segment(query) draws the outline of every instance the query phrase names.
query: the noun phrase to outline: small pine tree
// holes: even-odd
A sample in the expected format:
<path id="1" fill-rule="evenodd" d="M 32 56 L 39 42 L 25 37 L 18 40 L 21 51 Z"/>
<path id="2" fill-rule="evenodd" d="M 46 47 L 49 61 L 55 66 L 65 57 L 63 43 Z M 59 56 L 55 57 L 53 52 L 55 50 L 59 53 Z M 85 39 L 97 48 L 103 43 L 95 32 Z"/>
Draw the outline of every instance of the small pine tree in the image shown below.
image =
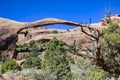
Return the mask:
<path id="1" fill-rule="evenodd" d="M 50 74 L 55 74 L 57 76 L 56 80 L 67 80 L 71 79 L 71 72 L 68 59 L 67 58 L 66 51 L 64 47 L 62 42 L 55 38 L 53 39 L 48 43 L 46 52 L 45 53 L 44 58 L 44 62 L 43 66 L 44 64 L 44 69 L 49 68 L 50 70 Z"/>
<path id="2" fill-rule="evenodd" d="M 23 68 L 34 68 L 34 67 L 38 69 L 42 68 L 41 67 L 41 59 L 38 57 L 28 57 L 24 63 L 23 64 Z"/>
<path id="3" fill-rule="evenodd" d="M 25 58 L 30 57 L 37 57 L 39 54 L 39 49 L 36 42 L 33 40 L 32 42 L 31 40 L 29 44 L 30 54 Z"/>

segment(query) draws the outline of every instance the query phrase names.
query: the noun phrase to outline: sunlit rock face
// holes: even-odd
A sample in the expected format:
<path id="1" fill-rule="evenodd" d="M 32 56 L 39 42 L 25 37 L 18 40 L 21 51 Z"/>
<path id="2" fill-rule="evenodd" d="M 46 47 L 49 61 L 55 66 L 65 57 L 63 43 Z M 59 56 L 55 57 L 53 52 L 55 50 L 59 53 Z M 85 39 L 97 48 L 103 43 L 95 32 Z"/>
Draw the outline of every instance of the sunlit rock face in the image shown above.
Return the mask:
<path id="1" fill-rule="evenodd" d="M 116 14 L 114 15 L 112 14 L 110 18 L 110 20 L 113 24 L 114 23 L 120 24 L 120 14 Z M 108 26 L 108 18 L 103 18 L 102 21 L 102 25 L 104 26 Z"/>
<path id="2" fill-rule="evenodd" d="M 3 18 L 0 18 L 0 55 L 3 57 L 10 56 L 8 57 L 13 58 L 16 52 L 15 49 L 16 51 L 16 44 L 14 43 L 16 43 L 18 39 L 18 35 L 16 34 L 16 30 L 17 28 L 16 27 L 21 25 L 19 24 L 23 24 L 22 23 L 7 19 Z"/>
<path id="3" fill-rule="evenodd" d="M 32 22 L 19 22 L 12 20 L 4 18 L 1 18 L 0 16 L 0 53 L 3 54 L 4 52 L 4 56 L 10 55 L 11 59 L 12 58 L 16 55 L 16 50 L 15 52 L 16 46 L 16 41 L 17 43 L 18 44 L 27 43 L 31 41 L 31 40 L 35 40 L 37 41 L 45 39 L 53 39 L 51 38 L 56 37 L 64 42 L 68 44 L 74 44 L 74 40 L 76 43 L 76 44 L 80 43 L 84 45 L 89 45 L 86 43 L 90 43 L 89 39 L 86 38 L 86 34 L 85 36 L 81 31 L 81 28 L 77 26 L 81 26 L 80 24 L 69 21 L 63 20 L 52 18 L 47 18 L 45 19 Z M 73 30 L 70 30 L 70 32 L 66 31 L 67 32 L 63 31 L 62 33 L 56 34 L 54 34 L 50 33 L 54 30 L 46 29 L 36 28 L 37 27 L 49 25 L 53 25 L 51 24 L 62 24 L 72 26 L 76 26 L 77 28 Z M 102 21 L 94 24 L 90 24 L 92 25 L 89 27 L 93 27 L 97 29 L 102 29 L 108 26 L 108 24 L 106 19 L 105 17 Z M 120 15 L 111 15 L 111 17 L 110 18 L 113 23 L 117 23 L 120 24 Z M 20 31 L 19 33 L 18 35 L 18 31 Z M 35 28 L 31 28 L 32 27 L 33 27 Z"/>

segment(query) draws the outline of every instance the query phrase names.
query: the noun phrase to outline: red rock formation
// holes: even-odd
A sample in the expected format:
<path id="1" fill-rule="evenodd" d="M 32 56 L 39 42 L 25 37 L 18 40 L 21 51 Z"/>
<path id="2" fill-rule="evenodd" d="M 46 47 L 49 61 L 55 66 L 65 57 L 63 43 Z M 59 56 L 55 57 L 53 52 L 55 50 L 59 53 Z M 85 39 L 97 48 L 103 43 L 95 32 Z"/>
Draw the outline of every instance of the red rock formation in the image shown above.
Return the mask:
<path id="1" fill-rule="evenodd" d="M 25 23 L 21 22 L 18 22 L 11 20 L 3 18 L 0 18 L 0 55 L 5 56 L 9 56 L 11 58 L 16 58 L 17 55 L 16 50 L 16 43 L 18 40 L 18 35 L 22 33 L 20 32 L 25 29 L 38 27 L 43 26 L 57 24 L 62 24 L 74 26 L 81 26 L 80 24 L 64 20 L 57 19 L 53 18 L 49 18 L 41 20 L 40 20 L 33 22 L 23 22 Z M 27 35 L 27 33 L 24 34 Z"/>

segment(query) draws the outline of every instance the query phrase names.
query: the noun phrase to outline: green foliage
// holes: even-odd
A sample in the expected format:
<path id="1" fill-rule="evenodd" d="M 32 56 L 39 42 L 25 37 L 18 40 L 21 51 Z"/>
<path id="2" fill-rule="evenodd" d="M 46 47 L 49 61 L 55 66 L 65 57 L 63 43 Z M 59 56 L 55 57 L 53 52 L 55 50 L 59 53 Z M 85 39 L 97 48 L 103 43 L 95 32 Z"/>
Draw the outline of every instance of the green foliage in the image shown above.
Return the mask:
<path id="1" fill-rule="evenodd" d="M 86 75 L 85 80 L 105 80 L 105 78 L 107 74 L 106 72 L 101 69 L 98 68 L 94 66 L 95 67 L 89 67 L 86 72 Z"/>
<path id="2" fill-rule="evenodd" d="M 21 44 L 17 45 L 17 46 L 16 50 L 20 51 L 21 50 L 27 49 L 28 48 L 28 44 L 26 43 L 25 42 L 22 46 Z"/>
<path id="3" fill-rule="evenodd" d="M 41 60 L 38 56 L 39 52 L 38 49 L 39 51 L 38 43 L 35 41 L 34 40 L 30 41 L 30 43 L 28 45 L 30 50 L 30 54 L 26 57 L 26 60 L 24 64 L 23 65 L 24 68 L 30 68 L 35 67 L 40 68 L 41 66 Z"/>
<path id="4" fill-rule="evenodd" d="M 44 56 L 44 63 L 43 61 L 44 64 L 43 65 L 44 69 L 48 69 L 49 68 L 50 69 L 50 73 L 53 74 L 55 74 L 57 76 L 57 80 L 68 80 L 72 78 L 71 70 L 70 69 L 69 62 L 67 58 L 66 51 L 62 42 L 55 38 L 53 39 L 47 44 L 47 48 Z"/>
<path id="5" fill-rule="evenodd" d="M 33 57 L 37 57 L 39 53 L 40 52 L 38 51 L 42 49 L 40 43 L 37 42 L 33 40 L 31 41 L 29 42 L 31 43 L 24 43 L 22 46 L 21 44 L 17 45 L 17 49 L 18 51 L 25 50 L 30 50 L 30 54 L 25 58 L 32 56 Z M 41 44 L 42 44 L 42 43 L 41 42 Z"/>
<path id="6" fill-rule="evenodd" d="M 120 75 L 119 70 L 120 72 L 120 67 L 118 66 L 120 61 L 120 26 L 116 24 L 112 23 L 109 23 L 111 24 L 107 27 L 109 28 L 104 29 L 103 32 L 104 33 L 102 37 L 100 39 L 100 45 L 102 45 L 101 48 L 101 57 L 100 55 L 101 58 L 105 63 L 107 67 L 111 67 L 110 68 L 109 70 L 114 71 L 116 71 L 116 75 L 115 73 L 114 75 L 112 74 L 115 78 L 115 76 Z"/>
<path id="7" fill-rule="evenodd" d="M 73 45 L 68 45 L 70 46 L 65 47 L 67 51 L 71 51 L 75 48 L 74 47 Z"/>
<path id="8" fill-rule="evenodd" d="M 86 60 L 80 59 L 77 63 L 78 67 L 82 69 L 86 69 L 87 64 L 88 65 L 85 61 Z"/>
<path id="9" fill-rule="evenodd" d="M 108 26 L 109 27 L 103 30 L 104 34 L 104 39 L 109 42 L 110 45 L 114 47 L 115 47 L 119 46 L 120 48 L 119 44 L 120 46 L 120 26 L 117 24 L 112 23 Z"/>
<path id="10" fill-rule="evenodd" d="M 118 79 L 117 79 L 113 77 L 109 80 L 120 80 L 120 75 Z"/>
<path id="11" fill-rule="evenodd" d="M 41 59 L 38 57 L 28 57 L 24 63 L 23 64 L 23 68 L 32 68 L 36 67 L 38 69 L 42 68 L 41 67 Z"/>
<path id="12" fill-rule="evenodd" d="M 35 67 L 40 69 L 41 67 L 41 59 L 38 57 L 39 53 L 40 48 L 41 50 L 41 46 L 42 42 L 41 44 L 33 40 L 31 41 L 30 42 L 30 43 L 25 44 L 16 46 L 21 50 L 28 49 L 30 50 L 30 53 L 26 56 L 26 60 L 23 64 L 22 67 L 25 68 L 31 68 Z M 25 48 L 22 48 L 23 47 Z"/>
<path id="13" fill-rule="evenodd" d="M 30 40 L 29 46 L 30 50 L 36 50 L 37 44 L 33 39 L 31 42 Z"/>
<path id="14" fill-rule="evenodd" d="M 75 63 L 75 64 L 71 66 L 71 70 L 73 74 L 74 79 L 72 80 L 108 80 L 106 78 L 108 77 L 108 73 L 104 71 L 101 69 L 100 69 L 96 66 L 94 66 L 90 64 L 89 63 L 87 60 L 81 59 L 80 60 Z"/>
<path id="15" fill-rule="evenodd" d="M 39 48 L 36 42 L 33 40 L 34 41 L 30 41 L 29 45 L 30 53 L 27 57 L 37 57 L 39 53 Z"/>
<path id="16" fill-rule="evenodd" d="M 16 77 L 20 79 L 17 79 L 17 80 L 26 80 L 27 77 L 27 80 L 55 80 L 56 79 L 56 75 L 50 74 L 49 70 L 47 69 L 47 70 L 43 70 L 43 69 L 29 68 L 29 69 L 24 69 L 20 71 L 15 71 L 16 74 L 13 74 L 12 71 L 10 71 L 6 73 L 8 76 L 7 77 L 10 78 L 10 80 L 16 80 Z M 16 74 L 17 74 L 17 75 Z"/>
<path id="17" fill-rule="evenodd" d="M 20 66 L 18 64 L 15 60 L 9 60 L 5 62 L 4 62 L 1 67 L 1 72 L 4 73 L 11 70 L 20 70 Z"/>
<path id="18" fill-rule="evenodd" d="M 29 48 L 31 55 L 31 56 L 35 56 L 38 55 L 38 51 L 40 48 L 38 47 L 41 47 L 37 44 L 40 44 L 33 40 L 31 41 L 29 42 L 31 43 L 24 43 L 22 46 L 21 44 L 17 45 L 17 50 L 19 51 L 24 50 L 28 50 Z"/>
<path id="19" fill-rule="evenodd" d="M 58 34 L 58 31 L 57 30 L 53 30 L 52 33 L 54 34 Z"/>
<path id="20" fill-rule="evenodd" d="M 75 64 L 75 63 L 74 59 L 70 56 L 66 56 L 67 59 L 70 63 Z"/>
<path id="21" fill-rule="evenodd" d="M 103 38 L 102 38 L 100 43 L 102 44 L 102 51 L 104 55 L 101 57 L 105 58 L 105 59 L 110 65 L 111 67 L 111 65 L 114 66 L 115 66 L 114 63 L 117 64 L 114 62 L 120 61 L 120 26 L 116 24 L 112 23 L 108 26 L 109 27 L 103 30 L 104 33 Z M 116 61 L 114 61 L 115 58 Z M 112 59 L 114 60 L 111 60 Z"/>
<path id="22" fill-rule="evenodd" d="M 86 65 L 85 61 L 80 59 L 81 60 L 77 61 L 74 65 L 71 65 L 71 71 L 73 74 L 74 79 L 72 80 L 85 80 L 86 73 L 86 69 L 87 63 Z"/>

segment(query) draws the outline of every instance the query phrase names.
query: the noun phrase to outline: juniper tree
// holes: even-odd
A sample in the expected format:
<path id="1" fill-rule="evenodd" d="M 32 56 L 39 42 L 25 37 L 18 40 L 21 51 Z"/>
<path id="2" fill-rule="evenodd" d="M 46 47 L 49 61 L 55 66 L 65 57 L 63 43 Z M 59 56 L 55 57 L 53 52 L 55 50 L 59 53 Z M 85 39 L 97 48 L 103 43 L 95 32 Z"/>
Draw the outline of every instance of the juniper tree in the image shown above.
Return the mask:
<path id="1" fill-rule="evenodd" d="M 45 69 L 49 69 L 50 70 L 50 74 L 54 74 L 56 76 L 56 80 L 70 80 L 72 75 L 71 76 L 71 72 L 68 59 L 67 58 L 66 49 L 65 51 L 64 44 L 62 42 L 55 38 L 53 39 L 47 44 L 47 48 L 45 53 L 44 56 L 44 67 Z"/>

